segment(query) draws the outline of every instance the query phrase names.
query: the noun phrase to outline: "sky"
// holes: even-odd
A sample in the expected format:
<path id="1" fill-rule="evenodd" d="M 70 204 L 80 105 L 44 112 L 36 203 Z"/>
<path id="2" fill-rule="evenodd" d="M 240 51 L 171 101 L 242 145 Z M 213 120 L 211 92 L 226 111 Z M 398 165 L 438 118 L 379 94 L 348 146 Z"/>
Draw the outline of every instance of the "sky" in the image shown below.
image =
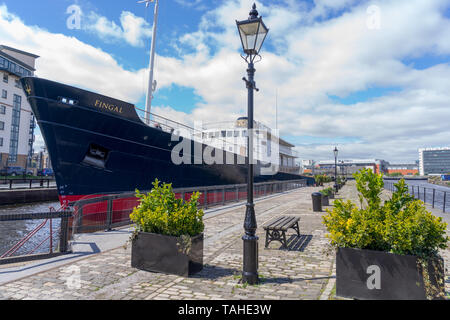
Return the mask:
<path id="1" fill-rule="evenodd" d="M 253 1 L 270 32 L 260 52 L 263 60 L 256 64 L 255 80 L 260 92 L 255 92 L 255 119 L 273 128 L 278 127 L 282 136 L 295 145 L 301 159 L 325 160 L 334 158 L 333 149 L 337 145 L 340 159 L 381 159 L 393 162 L 413 162 L 418 159 L 418 148 L 450 146 L 450 0 L 382 0 L 368 1 L 346 0 L 160 0 L 156 45 L 155 76 L 157 86 L 152 105 L 152 112 L 184 123 L 230 121 L 247 114 L 247 91 L 241 77 L 246 76 L 247 65 L 240 57 L 242 49 L 235 21 L 247 19 Z M 111 1 L 101 0 L 0 0 L 0 43 L 39 55 L 36 65 L 36 76 L 83 88 L 129 102 L 144 109 L 150 45 L 152 34 L 154 3 L 147 8 L 134 0 Z M 35 151 L 45 143 L 37 131 Z"/>

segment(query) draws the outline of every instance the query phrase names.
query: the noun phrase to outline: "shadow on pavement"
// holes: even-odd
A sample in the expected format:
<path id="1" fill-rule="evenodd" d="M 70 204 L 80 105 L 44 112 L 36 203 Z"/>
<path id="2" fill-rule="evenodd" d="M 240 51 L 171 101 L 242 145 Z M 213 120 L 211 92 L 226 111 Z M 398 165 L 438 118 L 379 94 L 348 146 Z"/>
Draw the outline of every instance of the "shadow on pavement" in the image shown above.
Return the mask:
<path id="1" fill-rule="evenodd" d="M 224 268 L 219 266 L 215 266 L 207 264 L 206 263 L 203 267 L 202 271 L 199 272 L 189 277 L 196 278 L 200 278 L 213 280 L 229 276 L 235 275 L 239 275 L 241 272 L 240 270 L 228 268 Z"/>

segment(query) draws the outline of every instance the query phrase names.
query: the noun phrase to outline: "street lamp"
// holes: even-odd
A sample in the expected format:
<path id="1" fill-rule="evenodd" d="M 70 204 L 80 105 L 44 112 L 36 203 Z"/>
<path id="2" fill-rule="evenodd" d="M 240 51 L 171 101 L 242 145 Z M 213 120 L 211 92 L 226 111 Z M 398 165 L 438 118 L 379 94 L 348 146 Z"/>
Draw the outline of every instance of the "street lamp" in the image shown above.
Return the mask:
<path id="1" fill-rule="evenodd" d="M 253 120 L 253 90 L 259 91 L 256 87 L 254 79 L 255 68 L 254 67 L 255 58 L 260 57 L 259 52 L 268 32 L 268 30 L 264 24 L 261 17 L 258 17 L 258 12 L 254 3 L 247 20 L 240 21 L 236 21 L 243 49 L 246 56 L 241 56 L 248 64 L 247 75 L 248 73 L 248 80 L 244 77 L 243 79 L 248 90 L 248 115 L 247 119 L 248 129 L 247 139 L 248 161 L 247 199 L 245 218 L 244 223 L 245 235 L 242 237 L 243 241 L 243 266 L 242 283 L 255 284 L 259 282 L 258 275 L 258 238 L 256 234 L 257 225 L 256 220 L 253 199 Z"/>
<path id="2" fill-rule="evenodd" d="M 333 150 L 335 158 L 335 187 L 336 193 L 338 192 L 337 177 L 337 160 L 338 150 L 336 146 L 334 150 Z"/>

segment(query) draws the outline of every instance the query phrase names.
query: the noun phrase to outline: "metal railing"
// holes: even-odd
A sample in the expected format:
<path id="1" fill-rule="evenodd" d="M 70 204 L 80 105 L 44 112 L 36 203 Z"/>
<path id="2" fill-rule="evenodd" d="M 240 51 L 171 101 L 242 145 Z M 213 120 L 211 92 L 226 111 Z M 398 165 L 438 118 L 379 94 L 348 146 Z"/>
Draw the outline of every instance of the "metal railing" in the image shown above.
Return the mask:
<path id="1" fill-rule="evenodd" d="M 433 208 L 437 208 L 442 209 L 442 213 L 450 212 L 450 192 L 440 189 L 429 187 L 425 187 L 418 185 L 408 185 L 408 190 L 409 194 L 413 196 L 417 199 L 422 200 L 423 202 L 431 204 Z M 385 181 L 384 184 L 386 189 L 392 192 L 396 190 L 393 182 Z"/>
<path id="2" fill-rule="evenodd" d="M 55 181 L 54 179 L 44 178 L 28 178 L 22 179 L 24 178 L 19 178 L 13 179 L 9 178 L 7 179 L 0 179 L 0 190 L 5 189 L 10 189 L 8 190 L 17 189 L 24 189 L 45 188 L 56 187 L 56 184 L 51 186 L 50 183 Z"/>
<path id="3" fill-rule="evenodd" d="M 129 216 L 133 209 L 139 204 L 139 200 L 134 192 L 86 198 L 69 204 L 73 208 L 74 216 L 72 230 L 73 234 L 92 232 L 103 230 L 109 231 L 114 228 L 133 224 L 132 223 Z M 247 198 L 247 184 L 236 184 L 232 185 L 226 185 L 172 189 L 176 197 L 188 201 L 194 192 L 200 192 L 199 206 L 204 209 L 216 206 L 222 206 L 228 203 L 238 202 Z M 307 186 L 307 179 L 296 180 L 278 181 L 254 183 L 254 197 L 260 197 L 283 192 Z"/>
<path id="4" fill-rule="evenodd" d="M 68 242 L 70 233 L 69 230 L 69 220 L 73 213 L 70 208 L 60 211 L 50 210 L 49 212 L 37 213 L 8 214 L 4 215 L 0 215 L 0 223 L 5 222 L 32 220 L 44 220 L 9 249 L 0 256 L 0 264 L 6 264 L 48 258 L 63 254 L 70 252 Z M 13 256 L 26 244 L 29 243 L 32 238 L 40 231 L 47 226 L 49 222 L 49 234 L 43 236 L 43 240 L 39 239 L 37 244 L 30 248 L 27 248 L 25 253 L 17 256 Z M 45 253 L 34 254 L 45 242 L 48 242 L 49 251 Z M 53 219 L 60 219 L 59 228 L 53 231 Z M 55 243 L 57 247 L 54 249 L 53 239 L 55 234 L 59 235 L 59 241 Z"/>

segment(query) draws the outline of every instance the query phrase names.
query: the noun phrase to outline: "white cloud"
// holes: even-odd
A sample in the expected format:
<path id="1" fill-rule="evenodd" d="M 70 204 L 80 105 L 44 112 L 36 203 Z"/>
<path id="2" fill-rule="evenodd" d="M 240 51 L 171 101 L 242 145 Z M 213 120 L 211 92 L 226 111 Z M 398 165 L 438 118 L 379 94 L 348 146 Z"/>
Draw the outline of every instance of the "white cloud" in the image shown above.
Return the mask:
<path id="1" fill-rule="evenodd" d="M 375 3 L 380 9 L 381 29 L 367 29 L 367 7 L 373 3 L 348 0 L 332 1 L 316 1 L 316 6 L 311 8 L 296 1 L 286 0 L 285 5 L 257 2 L 258 9 L 270 29 L 267 42 L 262 51 L 263 60 L 256 65 L 255 80 L 260 91 L 255 94 L 255 117 L 271 126 L 275 127 L 275 92 L 278 91 L 278 123 L 282 133 L 295 137 L 312 136 L 321 138 L 324 143 L 308 144 L 297 138 L 302 159 L 331 159 L 334 144 L 339 141 L 340 155 L 345 158 L 377 158 L 400 161 L 418 159 L 417 149 L 424 146 L 448 145 L 450 138 L 448 126 L 450 93 L 450 65 L 445 63 L 421 70 L 405 64 L 402 60 L 437 55 L 450 56 L 450 20 L 441 14 L 448 5 L 446 0 L 380 0 Z M 175 84 L 193 89 L 202 99 L 189 114 L 175 110 L 169 106 L 156 106 L 152 109 L 176 120 L 224 121 L 246 114 L 247 100 L 245 85 L 241 78 L 246 75 L 246 63 L 239 57 L 240 43 L 234 19 L 246 19 L 253 0 L 230 0 L 221 2 L 218 7 L 204 14 L 196 32 L 181 35 L 177 44 L 179 58 L 157 56 L 156 75 L 159 89 Z M 73 38 L 24 25 L 17 17 L 4 13 L 7 7 L 1 7 L 0 36 L 5 43 L 40 55 L 37 68 L 40 76 L 86 88 L 129 101 L 137 101 L 142 95 L 142 80 L 145 76 L 144 69 L 134 72 L 125 69 L 118 64 L 110 54 Z M 129 36 L 128 43 L 138 46 L 144 24 L 136 29 L 124 27 L 125 18 L 120 27 L 107 19 L 97 26 L 113 38 Z M 393 92 L 352 105 L 343 105 L 330 100 L 329 95 L 342 97 L 376 87 L 398 89 Z M 129 25 L 140 25 L 132 19 Z"/>
<path id="2" fill-rule="evenodd" d="M 100 49 L 80 41 L 76 38 L 49 32 L 36 26 L 28 26 L 15 15 L 8 12 L 7 7 L 3 5 L 0 9 L 0 38 L 3 44 L 18 48 L 41 56 L 36 62 L 37 75 L 41 77 L 94 91 L 128 101 L 137 101 L 143 93 L 142 82 L 145 70 L 131 71 L 125 69 L 109 54 Z"/>
<path id="3" fill-rule="evenodd" d="M 372 2 L 340 1 L 317 1 L 318 5 L 307 12 L 303 6 L 295 7 L 292 2 L 286 7 L 256 3 L 270 30 L 268 39 L 277 47 L 274 54 L 263 48 L 263 61 L 256 65 L 256 82 L 261 91 L 255 95 L 255 114 L 258 119 L 274 127 L 275 109 L 275 90 L 278 89 L 279 123 L 282 133 L 294 136 L 316 136 L 329 139 L 330 143 L 325 145 L 303 146 L 300 150 L 305 157 L 319 158 L 331 157 L 332 142 L 351 137 L 359 143 L 349 142 L 342 146 L 343 152 L 348 151 L 347 156 L 378 157 L 401 160 L 418 158 L 417 148 L 429 145 L 447 145 L 450 140 L 448 125 L 440 119 L 450 118 L 449 99 L 450 69 L 448 64 L 442 64 L 423 70 L 417 70 L 403 63 L 401 59 L 450 54 L 450 21 L 441 14 L 446 1 L 378 1 L 382 28 L 373 30 L 367 27 L 367 8 Z M 182 57 L 177 69 L 180 76 L 173 81 L 178 84 L 193 87 L 206 103 L 197 106 L 191 115 L 205 119 L 228 119 L 246 113 L 246 91 L 239 79 L 245 74 L 245 65 L 236 52 L 240 45 L 233 18 L 245 19 L 253 1 L 225 1 L 220 7 L 207 13 L 195 33 L 184 35 L 181 39 L 182 43 L 190 42 L 197 51 Z M 387 88 L 392 87 L 401 90 L 354 105 L 341 105 L 329 100 L 328 95 L 345 97 L 349 94 L 377 87 Z M 346 12 L 331 19 L 315 20 L 310 17 L 326 17 L 341 10 Z M 160 73 L 167 72 L 163 65 L 159 65 Z M 216 49 L 211 51 L 211 39 Z"/>
<path id="4" fill-rule="evenodd" d="M 144 40 L 150 38 L 152 33 L 150 25 L 143 18 L 135 16 L 133 13 L 126 11 L 122 11 L 120 18 L 120 22 L 121 26 L 119 26 L 113 21 L 109 20 L 105 17 L 101 16 L 94 12 L 90 12 L 87 16 L 83 16 L 82 27 L 85 30 L 97 35 L 101 38 L 108 41 L 124 41 L 129 44 L 136 47 L 141 47 L 145 44 Z"/>

